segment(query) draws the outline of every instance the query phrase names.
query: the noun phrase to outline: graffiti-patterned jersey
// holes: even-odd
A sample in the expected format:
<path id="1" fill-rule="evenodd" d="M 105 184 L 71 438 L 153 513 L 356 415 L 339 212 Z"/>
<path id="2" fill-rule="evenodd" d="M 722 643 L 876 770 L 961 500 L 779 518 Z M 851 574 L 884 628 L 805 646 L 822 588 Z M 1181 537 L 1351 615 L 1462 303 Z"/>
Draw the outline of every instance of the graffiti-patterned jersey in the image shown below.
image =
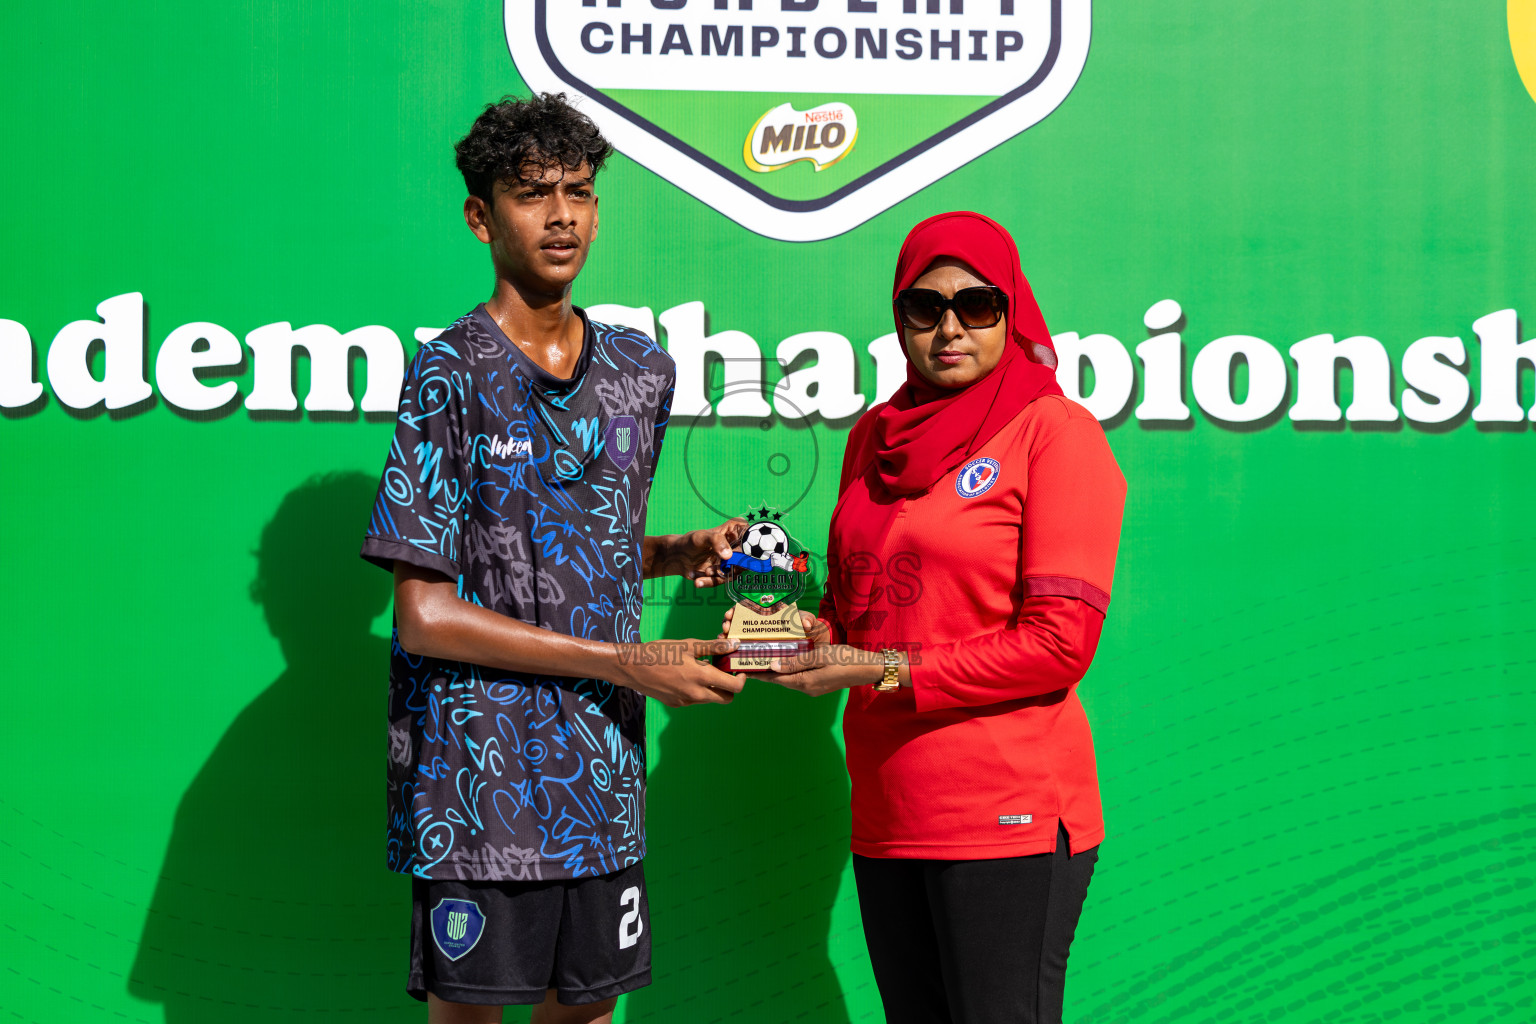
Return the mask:
<path id="1" fill-rule="evenodd" d="M 649 490 L 670 409 L 675 370 L 672 358 L 644 333 L 587 321 L 577 368 L 569 380 L 553 376 L 527 357 L 480 306 L 419 351 L 404 380 L 397 422 L 362 554 L 387 569 L 398 559 L 457 580 L 460 598 L 543 629 L 600 641 L 638 642 L 642 602 L 641 550 Z M 604 680 L 533 675 L 414 655 L 402 649 L 394 637 L 389 686 L 388 867 L 424 878 L 476 880 L 564 879 L 611 873 L 644 858 L 644 696 Z"/>

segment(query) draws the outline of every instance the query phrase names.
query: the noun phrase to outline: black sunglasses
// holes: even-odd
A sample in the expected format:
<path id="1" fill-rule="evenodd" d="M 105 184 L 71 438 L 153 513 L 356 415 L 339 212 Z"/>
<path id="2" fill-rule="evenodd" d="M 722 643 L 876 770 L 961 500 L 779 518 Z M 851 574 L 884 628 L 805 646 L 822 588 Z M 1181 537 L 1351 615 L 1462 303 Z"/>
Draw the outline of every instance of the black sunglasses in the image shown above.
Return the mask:
<path id="1" fill-rule="evenodd" d="M 989 328 L 998 324 L 1007 308 L 1006 292 L 995 286 L 977 286 L 959 290 L 952 298 L 947 298 L 936 290 L 920 288 L 906 288 L 897 293 L 895 305 L 900 320 L 906 327 L 916 330 L 928 330 L 938 325 L 947 310 L 953 309 L 961 324 L 972 329 Z"/>

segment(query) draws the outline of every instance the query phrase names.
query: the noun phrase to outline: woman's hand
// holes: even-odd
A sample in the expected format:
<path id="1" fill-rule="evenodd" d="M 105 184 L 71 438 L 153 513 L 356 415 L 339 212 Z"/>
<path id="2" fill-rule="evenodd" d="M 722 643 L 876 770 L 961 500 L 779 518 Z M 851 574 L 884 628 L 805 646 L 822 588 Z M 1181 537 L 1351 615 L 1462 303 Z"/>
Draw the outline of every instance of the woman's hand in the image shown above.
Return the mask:
<path id="1" fill-rule="evenodd" d="M 884 672 L 884 656 L 878 651 L 868 651 L 845 645 L 832 645 L 823 643 L 806 653 L 792 658 L 774 659 L 770 666 L 772 674 L 763 678 L 811 696 L 818 696 L 838 690 L 880 682 Z M 905 653 L 900 656 L 905 669 Z"/>

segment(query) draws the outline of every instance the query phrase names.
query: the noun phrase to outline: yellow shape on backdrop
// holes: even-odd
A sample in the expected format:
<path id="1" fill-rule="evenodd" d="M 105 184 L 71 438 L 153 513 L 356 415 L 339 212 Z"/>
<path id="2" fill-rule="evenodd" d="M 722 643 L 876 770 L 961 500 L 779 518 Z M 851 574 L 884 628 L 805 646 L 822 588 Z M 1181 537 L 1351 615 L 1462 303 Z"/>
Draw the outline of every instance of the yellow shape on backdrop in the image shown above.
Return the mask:
<path id="1" fill-rule="evenodd" d="M 1518 72 L 1528 91 L 1536 100 L 1536 0 L 1508 0 L 1507 9 L 1508 26 L 1512 50 Z"/>

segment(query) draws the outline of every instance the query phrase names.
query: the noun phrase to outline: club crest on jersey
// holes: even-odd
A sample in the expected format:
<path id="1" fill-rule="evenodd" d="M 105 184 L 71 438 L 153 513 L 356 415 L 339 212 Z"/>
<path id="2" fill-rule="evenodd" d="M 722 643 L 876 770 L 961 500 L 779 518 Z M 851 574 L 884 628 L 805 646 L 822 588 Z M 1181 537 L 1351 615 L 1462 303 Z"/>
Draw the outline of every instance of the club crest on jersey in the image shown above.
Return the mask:
<path id="1" fill-rule="evenodd" d="M 636 419 L 630 415 L 613 416 L 609 421 L 605 434 L 605 447 L 609 458 L 621 472 L 626 471 L 633 462 L 638 445 L 638 429 Z"/>
<path id="2" fill-rule="evenodd" d="M 955 485 L 958 495 L 963 498 L 974 498 L 986 492 L 995 484 L 1000 474 L 1000 465 L 996 460 L 985 457 L 979 457 L 965 464 L 956 475 Z"/>
<path id="3" fill-rule="evenodd" d="M 473 901 L 444 898 L 431 910 L 430 921 L 433 941 L 441 952 L 452 961 L 457 961 L 473 949 L 484 931 L 485 916 Z"/>

